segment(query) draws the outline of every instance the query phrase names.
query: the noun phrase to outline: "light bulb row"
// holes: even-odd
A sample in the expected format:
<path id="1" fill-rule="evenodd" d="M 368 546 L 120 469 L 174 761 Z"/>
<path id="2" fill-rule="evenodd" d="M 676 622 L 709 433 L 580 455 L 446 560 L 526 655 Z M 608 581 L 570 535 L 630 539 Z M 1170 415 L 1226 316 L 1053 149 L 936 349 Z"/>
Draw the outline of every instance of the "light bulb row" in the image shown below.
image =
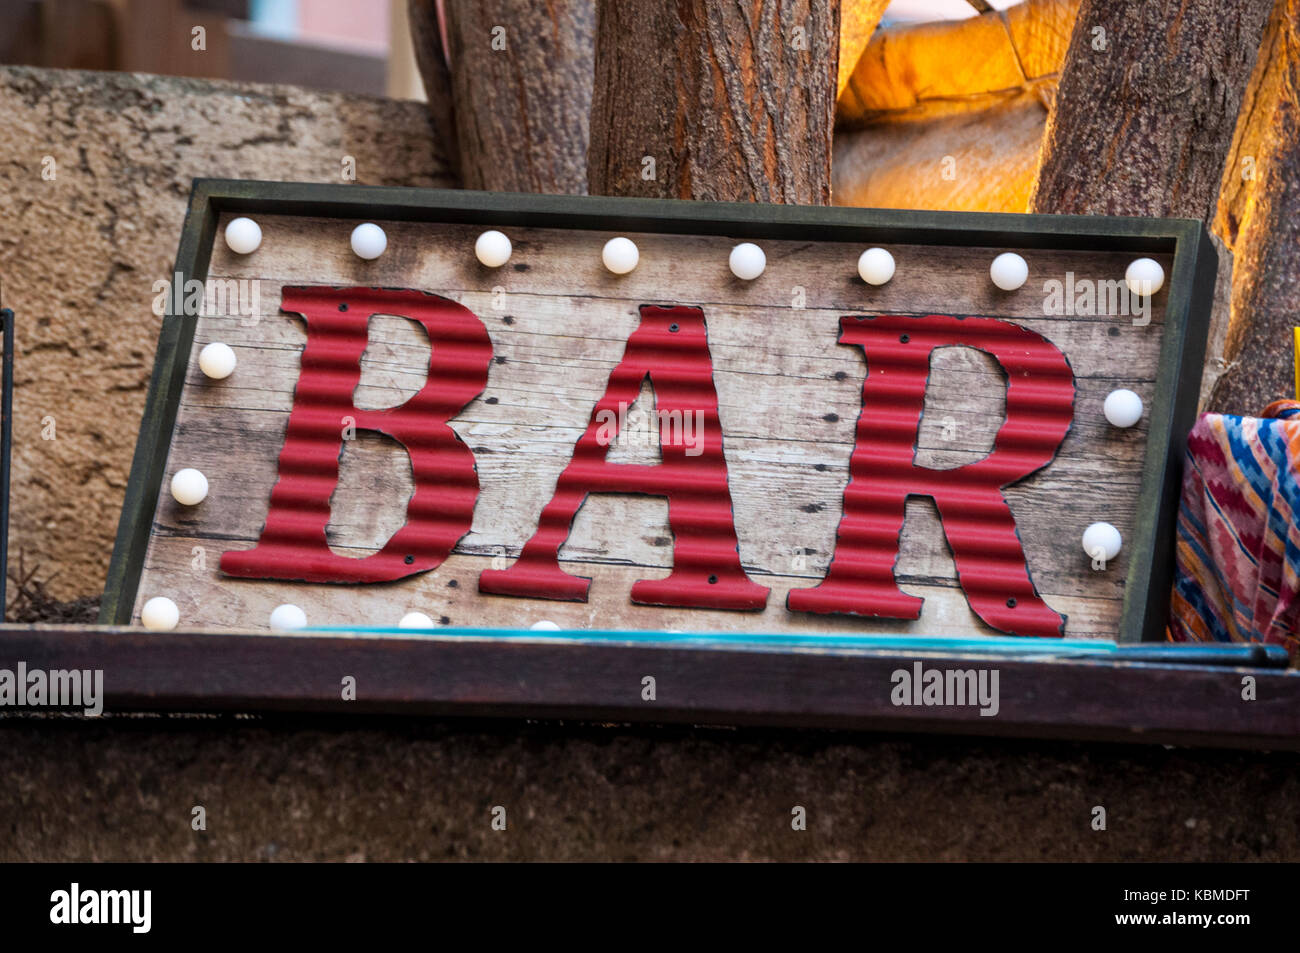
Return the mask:
<path id="1" fill-rule="evenodd" d="M 1103 406 L 1104 417 L 1116 428 L 1130 428 L 1140 420 L 1145 406 L 1139 395 L 1129 389 L 1118 389 L 1108 394 Z M 1082 540 L 1086 555 L 1105 564 L 1119 555 L 1123 537 L 1112 524 L 1097 521 L 1086 528 Z M 173 497 L 181 506 L 198 506 L 210 492 L 207 477 L 196 468 L 184 468 L 174 474 L 169 487 Z M 1003 291 L 1017 290 L 1028 278 L 1028 264 L 1021 255 L 1006 252 L 996 257 L 989 268 L 992 282 Z M 892 254 L 884 248 L 871 248 L 863 252 L 858 261 L 858 274 L 868 284 L 879 286 L 891 280 L 897 268 Z M 234 350 L 222 342 L 213 342 L 201 349 L 198 366 L 207 377 L 217 380 L 228 378 L 238 365 Z M 753 280 L 763 273 L 766 263 L 765 252 L 752 242 L 735 245 L 728 260 L 732 273 L 743 280 Z M 622 236 L 607 241 L 602 251 L 602 262 L 614 274 L 627 274 L 637 266 L 640 254 L 634 242 Z M 489 230 L 477 237 L 475 255 L 485 267 L 500 267 L 508 261 L 513 251 L 509 238 L 501 231 Z M 1133 261 L 1126 271 L 1126 281 L 1135 294 L 1154 294 L 1163 284 L 1163 268 L 1152 259 L 1144 258 Z M 171 630 L 179 623 L 179 613 L 175 601 L 162 596 L 149 599 L 142 608 L 141 621 L 149 629 Z M 249 218 L 238 218 L 227 225 L 226 240 L 233 252 L 248 255 L 261 244 L 261 228 Z M 353 229 L 352 248 L 362 259 L 378 258 L 387 247 L 387 238 L 379 227 L 368 222 Z M 274 631 L 289 631 L 307 626 L 306 614 L 299 606 L 284 604 L 272 611 L 269 622 Z M 433 620 L 423 612 L 411 611 L 398 622 L 400 628 L 433 629 Z M 556 630 L 554 623 L 543 621 L 534 625 L 533 629 Z"/>
<path id="2" fill-rule="evenodd" d="M 1013 252 L 996 255 L 990 266 L 990 279 L 996 287 L 1007 292 L 1019 289 L 1028 280 L 1029 266 L 1024 257 Z M 1139 258 L 1130 263 L 1125 272 L 1125 282 L 1133 294 L 1144 297 L 1153 295 L 1163 286 L 1164 268 L 1152 258 Z M 897 267 L 894 256 L 885 248 L 873 247 L 864 251 L 858 259 L 857 270 L 863 282 L 873 286 L 884 285 L 893 278 Z M 732 247 L 728 262 L 732 274 L 741 280 L 751 281 L 761 276 L 766 269 L 766 256 L 761 246 L 745 241 Z M 617 275 L 629 274 L 639 263 L 639 248 L 630 238 L 619 236 L 606 241 L 600 253 L 604 268 Z M 503 267 L 512 257 L 513 245 L 509 237 L 499 230 L 488 230 L 479 235 L 475 243 L 475 256 L 485 268 Z M 247 255 L 258 249 L 262 240 L 262 229 L 251 219 L 242 217 L 230 221 L 225 230 L 226 245 L 236 254 Z M 378 259 L 387 249 L 387 236 L 381 227 L 371 222 L 355 226 L 350 238 L 351 249 L 359 257 L 366 260 Z"/>
<path id="3" fill-rule="evenodd" d="M 158 631 L 169 631 L 175 629 L 179 623 L 179 608 L 173 600 L 164 596 L 155 596 L 146 601 L 141 611 L 141 624 L 148 629 Z M 307 628 L 308 620 L 305 611 L 295 604 L 285 603 L 274 608 L 269 616 L 269 628 L 274 631 L 285 632 Z M 420 611 L 410 611 L 401 617 L 397 627 L 404 629 L 431 630 L 438 628 L 430 616 Z M 530 629 L 534 631 L 560 631 L 560 626 L 548 620 L 542 620 L 531 624 Z"/>

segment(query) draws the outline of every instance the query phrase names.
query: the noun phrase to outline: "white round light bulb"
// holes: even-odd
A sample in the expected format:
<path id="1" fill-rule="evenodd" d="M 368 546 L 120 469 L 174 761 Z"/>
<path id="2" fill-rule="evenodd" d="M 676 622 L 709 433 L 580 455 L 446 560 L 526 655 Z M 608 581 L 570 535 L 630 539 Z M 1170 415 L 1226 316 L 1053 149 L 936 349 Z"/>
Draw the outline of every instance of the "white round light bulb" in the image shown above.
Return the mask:
<path id="1" fill-rule="evenodd" d="M 364 223 L 357 226 L 351 234 L 350 242 L 353 252 L 362 259 L 373 260 L 381 256 L 387 248 L 387 238 L 382 228 L 372 223 Z"/>
<path id="2" fill-rule="evenodd" d="M 168 597 L 157 596 L 146 601 L 141 611 L 141 623 L 148 629 L 158 631 L 168 631 L 173 629 L 177 626 L 179 619 L 179 612 L 176 603 Z"/>
<path id="3" fill-rule="evenodd" d="M 475 254 L 481 264 L 490 268 L 496 268 L 506 264 L 512 253 L 512 244 L 509 238 L 502 232 L 495 230 L 488 230 L 478 236 L 475 246 Z"/>
<path id="4" fill-rule="evenodd" d="M 283 604 L 276 607 L 270 615 L 270 626 L 273 631 L 289 631 L 304 628 L 307 624 L 307 618 L 305 612 L 298 606 L 291 604 Z"/>
<path id="5" fill-rule="evenodd" d="M 216 380 L 224 379 L 230 376 L 237 366 L 237 358 L 232 348 L 222 342 L 211 342 L 200 351 L 199 360 L 199 368 L 206 377 Z"/>
<path id="6" fill-rule="evenodd" d="M 170 489 L 175 500 L 183 506 L 196 506 L 205 499 L 209 491 L 208 481 L 202 472 L 193 468 L 184 468 L 176 472 L 171 480 Z"/>
<path id="7" fill-rule="evenodd" d="M 238 217 L 229 222 L 224 233 L 225 241 L 230 250 L 237 254 L 246 255 L 256 251 L 260 245 L 263 237 L 261 228 L 255 221 L 246 217 Z"/>
<path id="8" fill-rule="evenodd" d="M 1139 258 L 1130 263 L 1126 270 L 1125 281 L 1130 291 L 1135 295 L 1142 297 L 1153 295 L 1160 290 L 1164 281 L 1164 269 L 1158 262 L 1150 258 Z"/>
<path id="9" fill-rule="evenodd" d="M 863 281 L 870 285 L 877 286 L 887 283 L 894 275 L 896 266 L 894 258 L 890 252 L 882 248 L 869 248 L 862 253 L 858 261 L 858 272 Z"/>
<path id="10" fill-rule="evenodd" d="M 1111 392 L 1104 401 L 1103 410 L 1105 416 L 1109 423 L 1116 427 L 1127 428 L 1134 426 L 1142 417 L 1144 406 L 1141 397 L 1130 389 L 1118 389 Z"/>
<path id="11" fill-rule="evenodd" d="M 1115 559 L 1122 547 L 1122 537 L 1118 530 L 1111 524 L 1104 522 L 1097 522 L 1089 525 L 1085 530 L 1082 537 L 1082 543 L 1084 551 L 1091 559 L 1107 562 Z"/>
<path id="12" fill-rule="evenodd" d="M 1009 252 L 998 255 L 993 261 L 990 267 L 990 276 L 994 284 L 1003 291 L 1015 291 L 1024 285 L 1028 277 L 1028 266 L 1026 260 L 1018 254 Z"/>
<path id="13" fill-rule="evenodd" d="M 602 250 L 602 261 L 605 267 L 612 273 L 622 275 L 630 272 L 637 267 L 639 260 L 639 252 L 635 243 L 625 237 L 618 237 L 608 240 Z"/>
<path id="14" fill-rule="evenodd" d="M 405 614 L 401 619 L 399 623 L 399 628 L 430 629 L 434 624 L 431 618 L 427 614 L 417 611 L 413 611 Z"/>
<path id="15" fill-rule="evenodd" d="M 735 246 L 730 254 L 729 261 L 730 270 L 736 277 L 747 281 L 754 280 L 762 274 L 766 265 L 766 255 L 758 245 L 751 243 L 742 243 Z"/>

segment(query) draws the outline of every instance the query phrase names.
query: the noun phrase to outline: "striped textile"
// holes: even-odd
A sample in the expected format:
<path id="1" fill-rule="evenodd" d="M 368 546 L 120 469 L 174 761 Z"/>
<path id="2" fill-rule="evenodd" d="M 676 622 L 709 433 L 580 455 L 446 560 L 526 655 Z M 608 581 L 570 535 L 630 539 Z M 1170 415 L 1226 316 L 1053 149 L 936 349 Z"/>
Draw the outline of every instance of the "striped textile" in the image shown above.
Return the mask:
<path id="1" fill-rule="evenodd" d="M 1300 451 L 1300 401 L 1276 401 L 1258 418 L 1203 413 L 1189 436 L 1177 530 L 1176 574 L 1171 607 L 1170 640 L 1175 641 L 1255 641 L 1284 645 L 1293 657 L 1300 654 Z"/>

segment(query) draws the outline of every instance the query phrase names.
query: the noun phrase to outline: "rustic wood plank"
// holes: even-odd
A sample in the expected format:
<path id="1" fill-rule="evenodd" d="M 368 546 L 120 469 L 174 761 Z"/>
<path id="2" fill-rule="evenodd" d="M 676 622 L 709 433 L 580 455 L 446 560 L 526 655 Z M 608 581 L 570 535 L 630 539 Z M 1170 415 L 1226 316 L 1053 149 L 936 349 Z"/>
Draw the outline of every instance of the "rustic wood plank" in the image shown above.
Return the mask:
<path id="1" fill-rule="evenodd" d="M 209 277 L 307 283 L 367 286 L 398 275 L 414 286 L 449 295 L 468 293 L 483 315 L 512 314 L 515 295 L 566 293 L 574 308 L 598 306 L 604 300 L 668 303 L 676 299 L 664 292 L 688 282 L 698 289 L 693 305 L 735 307 L 756 306 L 782 310 L 784 324 L 803 321 L 798 311 L 834 310 L 845 315 L 865 311 L 986 314 L 1018 319 L 1044 319 L 1045 280 L 1064 281 L 1071 270 L 1078 279 L 1119 281 L 1134 255 L 1117 252 L 1022 251 L 1031 266 L 1029 282 L 1013 295 L 995 289 L 987 276 L 991 259 L 1010 248 L 890 245 L 898 266 L 890 283 L 873 289 L 856 276 L 856 260 L 866 246 L 841 242 L 763 241 L 769 264 L 763 276 L 750 284 L 734 278 L 726 267 L 732 242 L 716 236 L 630 233 L 641 253 L 637 269 L 624 277 L 612 275 L 601 265 L 600 250 L 606 240 L 623 232 L 587 232 L 563 229 L 508 228 L 515 249 L 509 264 L 498 270 L 482 268 L 473 257 L 473 244 L 482 227 L 385 222 L 390 245 L 381 262 L 364 262 L 352 253 L 347 239 L 356 222 L 305 217 L 261 216 L 265 242 L 256 254 L 242 259 L 220 246 L 214 248 Z M 1127 338 L 1129 324 L 1112 318 L 1084 321 L 1072 316 L 1068 322 L 1117 328 Z M 1164 291 L 1155 296 L 1152 323 L 1162 321 Z M 504 289 L 504 307 L 492 308 L 493 288 Z M 1151 254 L 1171 273 L 1171 254 Z M 803 309 L 792 306 L 802 288 Z"/>
<path id="2" fill-rule="evenodd" d="M 997 292 L 988 279 L 988 262 L 1000 249 L 894 246 L 900 269 L 890 285 L 870 289 L 855 274 L 858 247 L 842 243 L 764 242 L 769 269 L 751 285 L 741 285 L 725 267 L 732 241 L 722 237 L 634 234 L 643 256 L 637 271 L 616 280 L 597 260 L 606 233 L 509 228 L 517 251 L 506 268 L 489 272 L 472 259 L 473 227 L 386 222 L 390 249 L 378 262 L 362 263 L 347 248 L 348 222 L 264 216 L 264 247 L 245 259 L 214 248 L 209 285 L 256 280 L 260 295 L 254 313 L 240 314 L 238 293 L 227 295 L 224 313 L 200 317 L 166 472 L 193 465 L 207 474 L 214 491 L 198 508 L 184 509 L 162 494 L 136 604 L 163 592 L 177 599 L 186 625 L 260 627 L 281 601 L 303 603 L 313 624 L 390 624 L 416 607 L 445 624 L 515 626 L 546 618 L 563 625 L 715 631 L 859 631 L 939 634 L 992 633 L 968 609 L 931 502 L 909 500 L 897 568 L 901 587 L 927 600 L 916 622 L 804 616 L 784 610 L 785 592 L 818 583 L 831 559 L 867 363 L 859 350 L 836 343 L 840 315 L 906 312 L 993 315 L 1013 319 L 1049 337 L 1068 357 L 1077 376 L 1076 421 L 1051 466 L 1006 490 L 1035 582 L 1049 605 L 1068 615 L 1067 636 L 1114 638 L 1123 594 L 1126 554 L 1103 572 L 1093 571 L 1077 540 L 1085 524 L 1105 518 L 1128 536 L 1135 523 L 1147 427 L 1117 432 L 1100 414 L 1106 393 L 1123 385 L 1152 400 L 1163 329 L 1163 293 L 1157 295 L 1147 325 L 1115 316 L 1067 317 L 1044 314 L 1044 280 L 1118 280 L 1131 255 L 1090 251 L 1026 252 L 1033 279 L 1016 294 Z M 496 356 L 484 391 L 452 424 L 476 455 L 481 491 L 472 529 L 440 569 L 383 587 L 312 586 L 225 578 L 216 571 L 220 552 L 251 547 L 264 521 L 305 337 L 300 318 L 277 311 L 286 283 L 414 287 L 458 300 L 485 320 Z M 595 495 L 581 510 L 561 555 L 566 571 L 595 579 L 588 605 L 476 596 L 480 570 L 507 565 L 530 535 L 645 302 L 705 306 L 742 562 L 755 581 L 773 588 L 763 613 L 654 609 L 630 604 L 628 588 L 638 578 L 663 578 L 673 563 L 663 500 Z M 995 361 L 968 347 L 936 349 L 917 451 L 917 462 L 934 468 L 960 465 L 986 456 L 1003 412 L 1005 380 Z M 404 451 L 388 440 L 366 435 L 346 447 L 328 535 L 336 551 L 358 557 L 377 550 L 400 525 L 412 478 Z M 417 326 L 399 316 L 375 316 L 355 398 L 367 409 L 397 405 L 424 384 L 430 346 Z M 212 383 L 197 370 L 197 352 L 212 339 L 233 345 L 241 363 L 232 378 Z M 654 462 L 653 442 L 624 440 L 610 451 L 618 462 Z"/>
<path id="3" fill-rule="evenodd" d="M 729 460 L 743 561 L 756 572 L 784 573 L 800 554 L 808 571 L 793 574 L 817 578 L 824 574 L 830 556 L 846 474 L 848 448 L 841 466 L 765 462 L 755 458 L 749 446 L 740 446 Z M 179 445 L 173 470 L 183 464 L 214 474 L 234 469 L 239 478 L 222 483 L 200 508 L 184 508 L 170 502 L 159 511 L 155 532 L 186 537 L 202 526 L 221 526 L 221 539 L 252 544 L 265 518 L 267 490 L 273 481 L 282 428 L 250 438 L 251 430 L 242 429 L 246 443 L 234 454 L 219 439 L 221 431 L 195 430 L 195 441 Z M 514 556 L 530 534 L 579 433 L 575 428 L 570 440 L 557 440 L 550 448 L 534 445 L 528 451 L 493 454 L 479 465 L 481 500 L 474 527 L 457 548 L 457 552 Z M 1090 518 L 1088 491 L 1099 482 L 1091 479 L 1066 481 L 1047 472 L 1027 486 L 1010 488 L 1007 493 L 1013 511 L 1023 518 L 1022 532 L 1040 587 L 1049 593 L 1073 591 L 1080 582 L 1079 565 L 1086 561 L 1073 545 L 1063 555 L 1055 526 L 1032 519 L 1037 509 L 1055 500 L 1055 517 L 1076 521 Z M 650 504 L 637 498 L 597 497 L 579 515 L 567 548 L 645 567 L 671 566 L 670 537 L 661 503 Z M 345 477 L 357 494 L 340 490 L 334 514 L 332 540 L 338 546 L 372 550 L 380 547 L 364 543 L 380 515 L 400 511 L 412 488 L 405 453 L 393 459 L 351 460 L 352 445 L 344 450 Z M 924 525 L 909 525 L 902 548 L 929 563 L 948 560 L 946 543 L 926 512 Z M 1108 511 L 1122 531 L 1130 526 L 1135 510 L 1131 499 L 1121 499 Z M 1121 576 L 1107 573 L 1113 597 L 1119 598 Z M 1117 484 L 1123 496 L 1135 496 L 1138 484 Z M 596 523 L 590 514 L 599 507 L 606 519 Z M 1094 589 L 1104 580 L 1082 577 Z M 636 545 L 637 538 L 646 539 L 649 549 Z"/>
<path id="4" fill-rule="evenodd" d="M 826 354 L 826 371 L 782 374 L 779 364 L 761 373 L 739 361 L 724 361 L 726 348 L 714 345 L 715 372 L 723 424 L 728 436 L 851 444 L 866 367 L 859 351 L 845 347 Z M 567 356 L 563 348 L 540 353 L 518 336 L 493 333 L 494 351 L 508 360 L 490 369 L 488 389 L 456 419 L 460 424 L 518 428 L 584 428 L 617 357 Z M 922 422 L 922 448 L 964 450 L 968 440 L 983 453 L 988 447 L 981 434 L 991 435 L 1003 408 L 1000 374 L 981 362 L 978 351 L 953 348 L 936 351 L 927 407 L 932 416 Z M 237 354 L 251 371 L 249 384 L 208 386 L 196 368 L 191 369 L 191 386 L 182 406 L 262 413 L 288 413 L 293 393 L 271 383 L 297 374 L 299 350 L 239 343 Z M 1083 439 L 1106 439 L 1112 452 L 1128 462 L 1141 453 L 1133 432 L 1117 433 L 1101 418 L 1099 404 L 1117 385 L 1134 384 L 1140 391 L 1146 380 L 1137 375 L 1077 379 L 1078 424 L 1059 453 L 1092 455 L 1088 448 L 1075 449 Z M 358 406 L 385 407 L 397 405 L 424 381 L 428 344 L 411 351 L 404 369 L 384 369 L 384 384 L 363 382 Z M 555 395 L 553 384 L 556 368 L 563 368 L 571 377 L 563 395 Z M 231 339 L 229 332 L 206 332 L 202 342 Z M 265 327 L 274 322 L 295 323 L 284 316 L 267 316 Z M 944 416 L 952 417 L 950 438 L 943 435 Z M 816 360 L 811 357 L 788 362 L 802 367 Z M 590 340 L 574 338 L 575 346 Z"/>
<path id="5" fill-rule="evenodd" d="M 156 587 L 186 583 L 172 595 L 187 626 L 265 630 L 265 621 L 276 606 L 289 600 L 307 608 L 310 625 L 394 626 L 407 611 L 424 611 L 441 627 L 525 628 L 544 619 L 564 628 L 678 632 L 695 632 L 924 634 L 937 636 L 1000 635 L 973 615 L 952 578 L 931 577 L 907 571 L 914 558 L 904 551 L 899 560 L 899 581 L 904 590 L 926 600 L 919 620 L 911 621 L 789 614 L 783 607 L 788 590 L 815 584 L 816 579 L 752 572 L 754 580 L 772 589 L 764 612 L 666 608 L 636 605 L 627 598 L 632 583 L 641 578 L 666 578 L 669 569 L 562 559 L 565 571 L 593 579 L 588 603 L 478 596 L 478 573 L 495 565 L 491 556 L 455 553 L 436 570 L 394 585 L 377 587 L 363 599 L 352 586 L 270 582 L 216 577 L 213 565 L 228 541 L 195 536 L 156 537 L 151 543 L 146 581 Z M 1080 621 L 1070 637 L 1107 638 L 1114 634 L 1099 627 L 1111 600 L 1088 596 L 1055 596 L 1052 605 Z M 609 501 L 596 500 L 587 506 L 613 508 Z M 338 549 L 345 555 L 366 555 L 359 549 Z M 196 547 L 203 549 L 201 568 L 196 568 Z"/>

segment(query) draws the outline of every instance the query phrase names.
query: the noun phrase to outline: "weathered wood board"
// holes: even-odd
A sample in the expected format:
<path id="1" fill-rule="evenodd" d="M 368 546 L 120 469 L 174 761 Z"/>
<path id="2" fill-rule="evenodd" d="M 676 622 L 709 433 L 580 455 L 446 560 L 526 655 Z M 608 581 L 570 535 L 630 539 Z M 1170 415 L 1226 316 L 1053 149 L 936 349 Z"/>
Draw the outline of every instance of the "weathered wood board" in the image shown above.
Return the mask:
<path id="1" fill-rule="evenodd" d="M 1066 637 L 1116 638 L 1140 497 L 1149 413 L 1132 429 L 1113 428 L 1101 413 L 1105 396 L 1117 388 L 1136 390 L 1150 409 L 1160 365 L 1168 285 L 1151 299 L 1150 316 L 1048 314 L 1046 281 L 1116 281 L 1136 255 L 1128 252 L 891 244 L 898 270 L 889 284 L 869 287 L 855 271 L 864 244 L 762 239 L 767 271 L 750 283 L 731 276 L 726 260 L 738 237 L 501 226 L 515 246 L 508 265 L 488 270 L 473 256 L 480 225 L 384 221 L 388 250 L 377 261 L 362 261 L 348 247 L 354 221 L 257 214 L 265 239 L 253 255 L 234 255 L 219 238 L 230 213 L 223 213 L 208 272 L 209 289 L 229 280 L 257 283 L 256 313 L 241 315 L 237 300 L 199 318 L 134 607 L 159 594 L 175 600 L 184 627 L 265 629 L 273 607 L 289 601 L 304 608 L 311 626 L 394 626 L 407 611 L 421 610 L 443 626 L 525 627 L 544 619 L 566 628 L 696 631 L 905 633 L 931 635 L 997 634 L 968 609 L 934 505 L 925 497 L 910 498 L 895 571 L 902 591 L 925 599 L 919 620 L 893 620 L 790 612 L 786 592 L 816 585 L 826 574 L 835 546 L 868 363 L 861 349 L 837 343 L 842 315 L 965 315 L 1004 318 L 1044 336 L 1066 355 L 1075 377 L 1074 421 L 1051 464 L 1005 490 L 1033 581 L 1047 606 L 1067 616 Z M 485 324 L 494 353 L 486 388 L 451 424 L 473 453 L 481 487 L 471 529 L 439 568 L 397 582 L 371 585 L 309 584 L 232 578 L 217 567 L 222 552 L 252 548 L 265 521 L 306 338 L 302 317 L 279 311 L 283 286 L 405 287 L 444 296 L 469 308 Z M 532 534 L 645 304 L 696 306 L 705 311 L 741 562 L 750 579 L 772 589 L 762 613 L 636 605 L 628 597 L 633 581 L 668 576 L 674 546 L 663 498 L 599 494 L 587 499 L 560 554 L 566 572 L 594 578 L 586 604 L 478 593 L 479 572 L 509 566 Z M 949 469 L 986 457 L 1003 418 L 1006 376 L 989 354 L 965 346 L 935 349 L 914 459 L 919 466 Z M 344 447 L 328 533 L 332 550 L 352 557 L 373 554 L 402 525 L 413 484 L 407 453 L 390 438 L 362 431 Z M 400 316 L 374 316 L 355 400 L 358 409 L 393 407 L 410 398 L 425 382 L 430 346 L 422 327 Z M 1124 536 L 1127 548 L 1102 570 L 1094 570 L 1079 541 L 1085 525 L 1112 522 Z M 1030 280 L 1017 292 L 998 291 L 988 274 L 994 255 L 1018 250 L 1029 262 Z M 615 234 L 628 234 L 640 247 L 640 265 L 629 275 L 614 276 L 601 265 L 600 247 Z M 183 508 L 164 487 L 183 466 L 202 470 L 212 489 L 201 505 Z M 208 380 L 197 367 L 199 350 L 212 340 L 226 342 L 238 356 L 238 369 L 226 380 Z M 658 444 L 642 430 L 618 436 L 610 462 L 655 463 Z M 653 411 L 653 393 L 646 387 L 636 404 Z M 1152 253 L 1170 276 L 1174 256 Z"/>

